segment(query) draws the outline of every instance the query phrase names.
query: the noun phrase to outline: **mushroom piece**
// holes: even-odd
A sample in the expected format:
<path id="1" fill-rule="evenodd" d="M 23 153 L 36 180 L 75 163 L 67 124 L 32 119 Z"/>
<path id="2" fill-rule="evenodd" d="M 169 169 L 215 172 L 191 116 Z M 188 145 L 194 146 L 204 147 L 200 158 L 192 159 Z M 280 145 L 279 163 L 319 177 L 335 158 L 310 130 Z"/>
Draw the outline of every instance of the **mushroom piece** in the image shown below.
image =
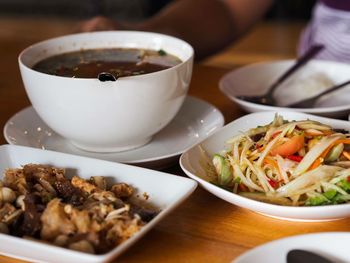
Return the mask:
<path id="1" fill-rule="evenodd" d="M 19 209 L 17 209 L 17 210 L 12 213 L 11 213 L 4 217 L 2 221 L 5 223 L 9 225 L 13 223 L 23 212 L 23 210 Z"/>
<path id="2" fill-rule="evenodd" d="M 11 189 L 7 187 L 1 187 L 0 190 L 0 201 L 7 202 L 7 203 L 11 203 L 15 201 L 16 200 L 16 196 L 15 192 Z"/>
<path id="3" fill-rule="evenodd" d="M 106 190 L 107 188 L 107 184 L 104 176 L 92 176 L 90 179 L 91 182 L 93 183 L 102 190 Z"/>
<path id="4" fill-rule="evenodd" d="M 95 251 L 92 245 L 86 240 L 82 240 L 77 242 L 76 242 L 69 245 L 69 248 L 74 250 L 89 253 L 94 254 L 95 252 Z"/>
<path id="5" fill-rule="evenodd" d="M 121 198 L 127 198 L 131 197 L 134 191 L 132 187 L 125 183 L 117 183 L 112 186 L 111 191 L 112 192 L 114 193 L 116 197 Z"/>
<path id="6" fill-rule="evenodd" d="M 5 203 L 0 209 L 0 221 L 4 221 L 6 218 L 6 217 L 10 215 L 16 211 L 16 209 L 13 205 L 9 203 Z"/>
<path id="7" fill-rule="evenodd" d="M 21 195 L 17 197 L 16 202 L 16 206 L 19 207 L 24 211 L 25 209 L 25 202 L 24 204 L 25 195 Z"/>

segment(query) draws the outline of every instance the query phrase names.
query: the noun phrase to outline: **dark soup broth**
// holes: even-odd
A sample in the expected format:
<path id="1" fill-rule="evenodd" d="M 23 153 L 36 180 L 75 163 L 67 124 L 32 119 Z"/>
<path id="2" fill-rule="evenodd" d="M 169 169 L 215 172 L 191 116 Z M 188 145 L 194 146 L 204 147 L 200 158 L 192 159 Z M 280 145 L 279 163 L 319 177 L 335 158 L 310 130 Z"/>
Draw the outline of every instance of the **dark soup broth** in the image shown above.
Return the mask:
<path id="1" fill-rule="evenodd" d="M 180 59 L 173 55 L 169 54 L 162 50 L 156 51 L 152 50 L 140 49 L 112 48 L 110 49 L 89 49 L 72 52 L 69 52 L 58 55 L 52 56 L 41 61 L 34 65 L 33 69 L 40 72 L 53 75 L 75 78 L 96 78 L 100 72 L 108 72 L 117 77 L 133 76 L 155 72 L 170 68 L 182 62 Z"/>

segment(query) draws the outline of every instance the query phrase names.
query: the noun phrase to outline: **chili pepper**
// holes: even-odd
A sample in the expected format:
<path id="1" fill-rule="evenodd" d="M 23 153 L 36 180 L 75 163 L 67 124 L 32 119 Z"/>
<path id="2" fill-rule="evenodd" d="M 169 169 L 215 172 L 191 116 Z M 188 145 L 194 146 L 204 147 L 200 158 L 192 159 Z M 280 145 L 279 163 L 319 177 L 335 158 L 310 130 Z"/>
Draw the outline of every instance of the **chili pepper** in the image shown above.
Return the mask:
<path id="1" fill-rule="evenodd" d="M 250 191 L 249 190 L 244 184 L 240 183 L 239 186 L 240 190 L 246 192 Z"/>
<path id="2" fill-rule="evenodd" d="M 303 158 L 302 156 L 296 155 L 289 155 L 291 156 L 287 156 L 287 158 L 293 161 L 297 162 L 301 162 Z"/>
<path id="3" fill-rule="evenodd" d="M 274 188 L 276 188 L 278 186 L 278 182 L 271 179 L 268 179 L 269 184 Z"/>
<path id="4" fill-rule="evenodd" d="M 348 176 L 347 179 L 348 182 L 350 182 L 350 176 Z"/>

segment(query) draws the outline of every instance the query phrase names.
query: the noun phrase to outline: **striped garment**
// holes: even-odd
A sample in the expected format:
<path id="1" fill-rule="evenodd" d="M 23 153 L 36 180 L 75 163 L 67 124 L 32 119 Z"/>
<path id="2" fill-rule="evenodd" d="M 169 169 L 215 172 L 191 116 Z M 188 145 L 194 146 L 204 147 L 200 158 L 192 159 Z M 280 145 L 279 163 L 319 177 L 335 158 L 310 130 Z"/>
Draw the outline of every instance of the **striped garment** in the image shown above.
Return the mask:
<path id="1" fill-rule="evenodd" d="M 350 63 L 350 11 L 347 11 L 330 7 L 321 2 L 314 7 L 312 22 L 311 21 L 302 34 L 298 49 L 298 55 L 300 56 L 314 44 L 323 44 L 326 48 L 317 55 L 318 59 L 330 60 Z M 349 0 L 342 0 L 347 2 Z"/>

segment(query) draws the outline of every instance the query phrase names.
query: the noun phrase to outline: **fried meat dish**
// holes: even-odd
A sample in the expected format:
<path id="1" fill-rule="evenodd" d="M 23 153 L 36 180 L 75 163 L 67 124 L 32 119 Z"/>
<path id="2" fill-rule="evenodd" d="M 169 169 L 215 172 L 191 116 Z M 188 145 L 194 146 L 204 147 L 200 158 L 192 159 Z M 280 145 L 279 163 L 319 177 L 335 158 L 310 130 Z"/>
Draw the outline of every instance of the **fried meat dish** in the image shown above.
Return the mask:
<path id="1" fill-rule="evenodd" d="M 26 238 L 36 239 L 59 246 L 88 253 L 97 254 L 105 253 L 122 243 L 136 233 L 158 213 L 154 210 L 142 207 L 129 201 L 134 193 L 134 189 L 129 185 L 124 183 L 117 183 L 108 188 L 105 177 L 101 176 L 94 176 L 87 180 L 74 176 L 70 179 L 66 178 L 64 169 L 38 164 L 28 164 L 20 168 L 6 170 L 3 179 L 0 183 L 0 232 Z"/>

